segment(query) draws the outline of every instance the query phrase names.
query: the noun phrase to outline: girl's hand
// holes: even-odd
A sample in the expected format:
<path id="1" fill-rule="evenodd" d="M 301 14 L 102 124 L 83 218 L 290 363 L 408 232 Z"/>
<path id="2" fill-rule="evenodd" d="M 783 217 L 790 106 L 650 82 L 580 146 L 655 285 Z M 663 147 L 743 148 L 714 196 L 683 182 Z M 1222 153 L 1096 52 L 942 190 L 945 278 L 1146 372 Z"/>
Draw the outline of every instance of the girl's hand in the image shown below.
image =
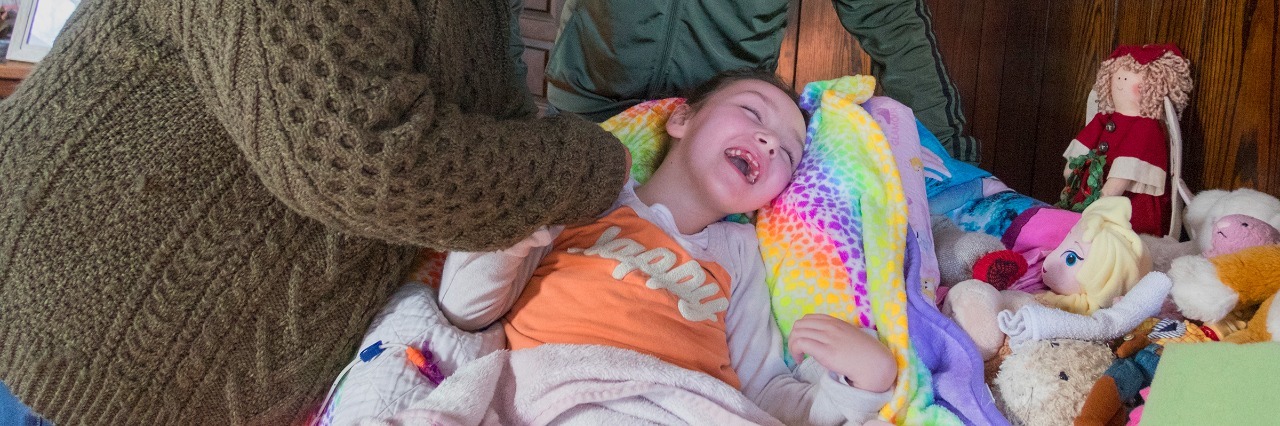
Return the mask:
<path id="1" fill-rule="evenodd" d="M 891 390 L 897 374 L 897 367 L 893 354 L 874 337 L 851 324 L 825 314 L 809 314 L 796 321 L 793 326 L 788 342 L 791 354 L 798 363 L 807 354 L 829 370 L 844 377 L 849 384 L 857 388 L 877 393 Z"/>

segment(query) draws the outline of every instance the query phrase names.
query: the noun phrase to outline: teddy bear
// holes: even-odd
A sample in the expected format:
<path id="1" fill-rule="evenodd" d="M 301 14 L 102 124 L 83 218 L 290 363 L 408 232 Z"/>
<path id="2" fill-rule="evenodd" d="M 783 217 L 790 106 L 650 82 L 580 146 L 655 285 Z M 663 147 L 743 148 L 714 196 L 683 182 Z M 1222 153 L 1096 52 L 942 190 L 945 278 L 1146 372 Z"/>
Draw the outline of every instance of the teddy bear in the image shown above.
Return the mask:
<path id="1" fill-rule="evenodd" d="M 1280 341 L 1280 305 L 1272 303 L 1280 292 L 1280 244 L 1267 244 L 1210 257 L 1194 255 L 1177 258 L 1172 263 L 1168 274 L 1173 281 L 1171 296 L 1178 309 L 1185 317 L 1207 323 L 1213 323 L 1221 321 L 1234 311 L 1257 309 L 1243 330 L 1238 331 L 1223 337 L 1224 341 L 1239 343 L 1266 341 Z"/>
<path id="2" fill-rule="evenodd" d="M 1246 188 L 1229 193 L 1206 191 L 1206 200 L 1221 204 L 1234 204 L 1233 210 L 1248 210 L 1248 214 L 1231 214 L 1219 217 L 1210 224 L 1199 223 L 1213 215 L 1203 204 L 1195 206 L 1196 210 L 1189 209 L 1188 224 L 1196 229 L 1198 246 L 1203 254 L 1178 257 L 1171 264 L 1169 274 L 1175 284 L 1171 293 L 1174 303 L 1184 316 L 1204 322 L 1206 330 L 1227 341 L 1240 343 L 1276 340 L 1280 315 L 1271 310 L 1280 308 L 1270 302 L 1280 289 L 1275 270 L 1280 263 L 1280 229 L 1266 220 L 1280 221 L 1280 211 L 1268 216 L 1273 208 L 1280 209 L 1280 200 Z M 1237 317 L 1245 316 L 1257 306 L 1256 314 L 1241 327 L 1232 325 L 1240 322 Z"/>
<path id="3" fill-rule="evenodd" d="M 1000 290 L 1005 289 L 1026 272 L 1028 266 L 1026 261 L 1016 253 L 1007 249 L 1000 239 L 982 232 L 968 232 L 963 230 L 953 222 L 944 216 L 934 216 L 932 223 L 932 233 L 936 252 L 946 254 L 938 257 L 939 270 L 943 285 L 949 287 L 971 279 L 978 279 L 988 283 Z"/>
<path id="4" fill-rule="evenodd" d="M 1103 344 L 1078 340 L 1061 339 L 1037 341 L 1018 346 L 1004 359 L 992 384 L 992 390 L 997 406 L 1014 425 L 1033 425 L 1038 426 L 1071 425 L 1081 411 L 1089 391 L 1115 359 L 1110 348 Z"/>

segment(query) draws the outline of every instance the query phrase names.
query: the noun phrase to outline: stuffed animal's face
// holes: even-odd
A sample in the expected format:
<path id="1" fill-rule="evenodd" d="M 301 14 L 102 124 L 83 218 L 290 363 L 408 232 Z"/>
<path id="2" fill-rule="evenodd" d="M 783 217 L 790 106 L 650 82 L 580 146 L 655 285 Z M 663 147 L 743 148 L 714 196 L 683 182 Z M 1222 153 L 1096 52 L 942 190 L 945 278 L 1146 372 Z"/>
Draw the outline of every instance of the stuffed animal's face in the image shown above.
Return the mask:
<path id="1" fill-rule="evenodd" d="M 1111 350 L 1104 345 L 1076 340 L 1033 341 L 1017 348 L 1004 360 L 993 383 L 997 404 L 1013 424 L 1032 425 L 1072 425 L 1092 387 L 1114 360 Z"/>
<path id="2" fill-rule="evenodd" d="M 1280 228 L 1280 199 L 1265 193 L 1246 188 L 1242 188 L 1230 192 L 1221 190 L 1208 190 L 1197 193 L 1193 200 L 1187 205 L 1185 222 L 1201 254 L 1212 250 L 1213 238 L 1213 230 L 1218 220 L 1232 214 L 1240 214 L 1259 219 L 1273 227 Z"/>
<path id="3" fill-rule="evenodd" d="M 1280 243 L 1280 230 L 1261 220 L 1250 216 L 1239 214 L 1233 214 L 1220 218 L 1214 225 L 1211 237 L 1212 248 L 1203 254 L 1207 257 L 1211 257 L 1233 253 L 1246 248 Z"/>

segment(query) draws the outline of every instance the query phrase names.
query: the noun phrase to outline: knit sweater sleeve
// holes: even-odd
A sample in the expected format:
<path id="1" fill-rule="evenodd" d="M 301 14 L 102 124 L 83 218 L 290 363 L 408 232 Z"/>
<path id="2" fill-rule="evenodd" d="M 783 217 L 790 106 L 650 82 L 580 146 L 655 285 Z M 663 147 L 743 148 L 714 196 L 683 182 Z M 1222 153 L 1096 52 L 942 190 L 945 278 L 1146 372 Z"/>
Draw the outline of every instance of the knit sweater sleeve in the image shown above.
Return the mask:
<path id="1" fill-rule="evenodd" d="M 540 120 L 518 113 L 522 95 L 510 83 L 514 72 L 506 54 L 508 12 L 503 1 L 451 6 L 443 3 L 420 7 L 409 1 L 259 0 L 255 1 L 180 1 L 174 8 L 171 26 L 204 101 L 221 121 L 267 189 L 293 210 L 344 232 L 399 243 L 455 250 L 483 250 L 509 246 L 543 225 L 586 220 L 610 206 L 625 179 L 625 150 L 612 136 L 593 124 L 569 115 Z M 466 22 L 440 10 L 452 7 L 486 18 Z M 465 31 L 472 37 L 452 37 Z"/>

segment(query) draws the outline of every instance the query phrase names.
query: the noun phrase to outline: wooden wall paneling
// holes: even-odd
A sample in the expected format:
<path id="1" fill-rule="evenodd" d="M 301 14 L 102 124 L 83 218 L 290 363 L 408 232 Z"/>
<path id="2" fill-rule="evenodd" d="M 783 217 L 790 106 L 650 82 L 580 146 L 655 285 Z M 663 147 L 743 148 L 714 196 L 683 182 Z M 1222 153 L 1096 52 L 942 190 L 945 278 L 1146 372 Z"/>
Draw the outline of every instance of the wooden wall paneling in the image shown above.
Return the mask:
<path id="1" fill-rule="evenodd" d="M 526 86 L 535 97 L 542 98 L 546 98 L 546 88 L 547 84 L 545 76 L 545 71 L 548 61 L 551 44 L 546 42 L 531 40 L 525 41 L 525 49 L 522 53 L 522 59 L 528 70 L 526 74 Z"/>
<path id="2" fill-rule="evenodd" d="M 1039 111 L 1042 78 L 1044 73 L 1045 39 L 1045 30 L 1049 0 L 1028 0 L 1004 3 L 1006 34 L 1002 58 L 1003 76 L 999 81 L 998 122 L 995 137 L 983 141 L 987 155 L 993 155 L 997 159 L 989 170 L 1013 189 L 1029 195 L 1036 171 L 1028 165 L 1034 164 L 1035 152 L 1038 145 L 1036 124 Z"/>
<path id="3" fill-rule="evenodd" d="M 523 0 L 522 3 L 525 11 L 529 11 L 546 13 L 551 14 L 552 0 Z"/>
<path id="4" fill-rule="evenodd" d="M 1044 72 L 1040 85 L 1041 93 L 1036 125 L 1034 161 L 1023 164 L 1034 172 L 1030 195 L 1050 203 L 1056 201 L 1065 183 L 1061 173 L 1052 172 L 1062 170 L 1066 161 L 1061 155 L 1070 142 L 1086 123 L 1085 112 L 1088 94 L 1096 77 L 1096 72 L 1101 61 L 1112 48 L 1112 31 L 1115 26 L 1115 0 L 1074 0 L 1054 2 L 1048 6 L 1045 30 L 1046 46 L 1043 58 Z"/>
<path id="5" fill-rule="evenodd" d="M 1192 77 L 1197 86 L 1201 85 L 1201 71 L 1207 60 L 1205 55 L 1208 42 L 1207 24 L 1206 20 L 1210 4 L 1201 0 L 1153 0 L 1153 9 L 1158 11 L 1148 22 L 1149 31 L 1145 33 L 1146 39 L 1121 39 L 1125 43 L 1175 43 L 1191 63 Z M 1190 93 L 1190 101 L 1180 120 L 1180 127 L 1184 142 L 1183 154 L 1184 158 L 1183 176 L 1193 190 L 1205 189 L 1202 175 L 1205 155 L 1204 148 L 1204 128 L 1202 124 L 1201 111 L 1205 109 L 1204 98 L 1200 96 L 1201 87 L 1197 87 Z"/>
<path id="6" fill-rule="evenodd" d="M 788 1 L 787 22 L 784 38 L 780 49 L 777 67 L 775 71 L 782 81 L 798 92 L 802 90 L 802 87 L 796 87 L 795 83 L 796 61 L 798 47 L 800 0 Z"/>
<path id="7" fill-rule="evenodd" d="M 870 58 L 861 50 L 856 41 L 840 24 L 832 2 L 825 0 L 807 0 L 800 2 L 798 33 L 798 41 L 795 64 L 795 86 L 799 90 L 806 84 L 811 82 L 831 79 L 852 74 L 870 74 Z"/>
<path id="8" fill-rule="evenodd" d="M 1112 45 L 1121 44 L 1141 44 L 1152 43 L 1152 36 L 1154 28 L 1151 22 L 1155 17 L 1157 12 L 1154 8 L 1156 1 L 1152 0 L 1113 0 L 1115 4 L 1115 18 L 1113 29 L 1114 37 Z"/>
<path id="9" fill-rule="evenodd" d="M 1176 43 L 1187 57 L 1194 60 L 1193 56 L 1198 55 L 1206 41 L 1205 37 L 1206 17 L 1210 3 L 1202 0 L 1151 0 L 1156 11 L 1148 25 L 1150 29 L 1146 34 L 1149 38 L 1145 40 L 1133 40 L 1134 43 Z M 1192 62 L 1193 72 L 1197 62 Z"/>
<path id="10" fill-rule="evenodd" d="M 948 71 L 959 88 L 971 134 L 983 142 L 982 166 L 1019 191 L 1052 202 L 1061 188 L 1062 150 L 1084 124 L 1085 102 L 1100 63 L 1117 44 L 1176 43 L 1191 61 L 1197 86 L 1181 122 L 1185 143 L 1185 177 L 1193 189 L 1252 187 L 1280 196 L 1280 82 L 1280 36 L 1276 30 L 1280 15 L 1275 1 L 1239 0 L 1204 1 L 1198 0 L 925 0 L 932 13 L 934 29 Z M 858 47 L 856 41 L 843 30 L 829 0 L 796 0 L 789 11 L 788 34 L 781 51 L 778 73 L 800 90 L 808 82 L 870 71 L 870 60 Z"/>
<path id="11" fill-rule="evenodd" d="M 1274 147 L 1278 135 L 1271 132 L 1277 116 L 1271 101 L 1265 94 L 1273 89 L 1275 83 L 1276 6 L 1274 1 L 1224 0 L 1211 3 L 1205 18 L 1207 38 L 1198 64 L 1192 63 L 1199 71 L 1196 111 L 1198 120 L 1192 124 L 1203 128 L 1203 170 L 1199 173 L 1205 188 L 1253 187 L 1280 196 L 1280 185 L 1275 176 L 1280 169 L 1273 168 L 1279 154 Z"/>
<path id="12" fill-rule="evenodd" d="M 980 164 L 982 168 L 989 171 L 994 169 L 999 148 L 999 130 L 1001 118 L 999 107 L 1004 70 L 1005 46 L 1010 25 L 1010 2 L 998 0 L 986 0 L 983 5 L 981 15 L 981 44 L 976 56 L 968 55 L 950 59 L 951 63 L 968 60 L 977 62 L 977 79 L 975 83 L 975 97 L 961 100 L 967 105 L 972 105 L 974 112 L 967 115 L 970 133 L 980 141 L 982 158 Z M 950 38 L 946 33 L 938 32 L 939 40 Z"/>
<path id="13" fill-rule="evenodd" d="M 4 61 L 0 61 L 0 99 L 3 99 L 11 95 L 16 89 L 20 82 L 28 76 L 34 67 L 34 64 L 22 62 Z"/>
<path id="14" fill-rule="evenodd" d="M 524 9 L 521 14 L 519 20 L 522 37 L 527 40 L 537 40 L 550 43 L 554 42 L 563 6 L 566 0 L 523 0 Z"/>
<path id="15" fill-rule="evenodd" d="M 1271 128 L 1270 132 L 1271 138 L 1267 146 L 1269 150 L 1264 163 L 1265 167 L 1261 168 L 1261 174 L 1264 175 L 1267 183 L 1263 190 L 1273 195 L 1280 196 L 1280 154 L 1276 145 L 1280 145 L 1280 78 L 1272 77 L 1271 95 L 1272 101 L 1271 106 L 1268 110 L 1271 114 Z M 1274 1 L 1270 4 L 1272 9 L 1272 65 L 1273 73 L 1280 73 L 1280 44 L 1280 7 Z"/>

